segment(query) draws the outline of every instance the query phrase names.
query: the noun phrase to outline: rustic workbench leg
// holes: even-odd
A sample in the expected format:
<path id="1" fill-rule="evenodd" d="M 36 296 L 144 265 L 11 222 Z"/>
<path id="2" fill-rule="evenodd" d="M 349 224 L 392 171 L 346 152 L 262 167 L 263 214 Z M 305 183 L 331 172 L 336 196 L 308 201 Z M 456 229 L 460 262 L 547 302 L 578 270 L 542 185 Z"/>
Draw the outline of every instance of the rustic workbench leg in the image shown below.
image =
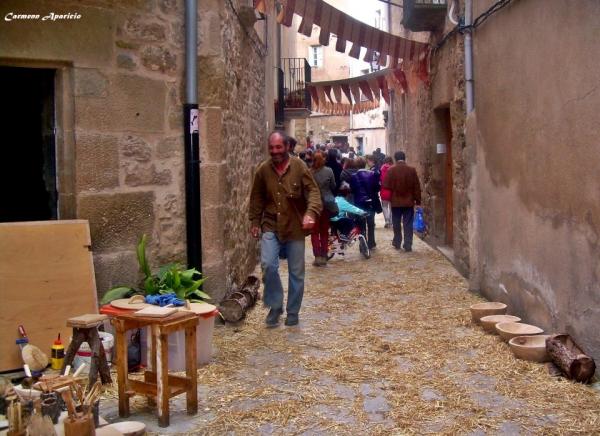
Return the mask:
<path id="1" fill-rule="evenodd" d="M 155 338 L 157 361 L 156 369 L 157 379 L 157 406 L 159 426 L 161 427 L 165 427 L 169 426 L 169 394 L 170 394 L 168 378 L 168 334 L 163 334 L 159 325 L 152 325 L 152 334 Z"/>
<path id="2" fill-rule="evenodd" d="M 197 390 L 197 347 L 196 336 L 197 330 L 195 326 L 193 327 L 187 327 L 185 330 L 185 344 L 186 366 L 186 375 L 189 379 L 188 389 L 186 393 L 187 408 L 187 412 L 190 416 L 196 414 L 198 409 Z"/>
<path id="3" fill-rule="evenodd" d="M 117 360 L 116 364 L 117 368 L 118 393 L 119 411 L 119 417 L 129 417 L 129 399 L 126 394 L 127 386 L 127 366 L 128 362 L 127 355 L 127 348 L 126 331 L 124 330 L 124 326 L 122 322 L 118 320 L 113 320 L 113 326 L 115 327 L 116 353 Z"/>

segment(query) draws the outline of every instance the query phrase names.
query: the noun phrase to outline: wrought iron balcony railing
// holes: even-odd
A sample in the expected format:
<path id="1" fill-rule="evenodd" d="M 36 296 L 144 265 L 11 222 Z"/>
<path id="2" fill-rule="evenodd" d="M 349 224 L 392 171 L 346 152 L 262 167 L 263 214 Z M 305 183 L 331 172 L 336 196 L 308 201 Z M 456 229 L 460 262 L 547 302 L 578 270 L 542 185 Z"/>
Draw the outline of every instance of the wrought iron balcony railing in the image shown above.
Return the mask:
<path id="1" fill-rule="evenodd" d="M 278 100 L 276 103 L 276 122 L 283 110 L 283 119 L 306 118 L 310 115 L 311 109 L 311 100 L 310 93 L 305 84 L 311 81 L 311 68 L 307 60 L 303 58 L 281 58 L 282 68 L 278 70 Z"/>
<path id="2" fill-rule="evenodd" d="M 433 31 L 444 25 L 447 7 L 447 0 L 404 0 L 403 15 L 402 23 L 405 28 L 412 31 Z"/>

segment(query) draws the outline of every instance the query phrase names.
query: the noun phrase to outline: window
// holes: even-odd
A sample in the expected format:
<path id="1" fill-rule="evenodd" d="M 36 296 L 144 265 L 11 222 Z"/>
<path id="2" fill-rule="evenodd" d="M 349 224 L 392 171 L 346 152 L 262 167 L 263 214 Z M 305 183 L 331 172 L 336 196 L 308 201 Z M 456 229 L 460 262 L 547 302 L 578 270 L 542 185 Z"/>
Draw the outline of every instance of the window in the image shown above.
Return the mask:
<path id="1" fill-rule="evenodd" d="M 379 9 L 375 11 L 375 14 L 374 27 L 378 29 L 382 29 L 382 14 L 380 9 Z"/>
<path id="2" fill-rule="evenodd" d="M 310 66 L 318 68 L 323 66 L 323 47 L 320 45 L 313 45 L 309 47 L 309 51 L 308 55 Z"/>

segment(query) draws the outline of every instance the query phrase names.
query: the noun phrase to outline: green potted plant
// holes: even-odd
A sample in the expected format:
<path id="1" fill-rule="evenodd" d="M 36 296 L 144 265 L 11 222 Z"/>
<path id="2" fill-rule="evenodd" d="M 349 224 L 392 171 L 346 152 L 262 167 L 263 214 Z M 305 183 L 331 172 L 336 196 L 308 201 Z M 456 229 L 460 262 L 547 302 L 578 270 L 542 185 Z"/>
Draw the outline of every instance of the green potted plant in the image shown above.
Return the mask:
<path id="1" fill-rule="evenodd" d="M 143 296 L 161 294 L 175 294 L 177 298 L 194 302 L 200 302 L 210 299 L 210 296 L 199 289 L 206 278 L 201 278 L 201 274 L 196 268 L 186 269 L 179 263 L 170 263 L 160 267 L 157 273 L 152 273 L 146 257 L 146 246 L 147 236 L 144 234 L 141 238 L 136 248 L 136 254 L 140 270 L 144 277 L 137 288 L 128 286 L 120 286 L 114 287 L 105 293 L 101 300 L 101 304 L 107 304 L 116 299 L 129 297 L 138 294 Z"/>

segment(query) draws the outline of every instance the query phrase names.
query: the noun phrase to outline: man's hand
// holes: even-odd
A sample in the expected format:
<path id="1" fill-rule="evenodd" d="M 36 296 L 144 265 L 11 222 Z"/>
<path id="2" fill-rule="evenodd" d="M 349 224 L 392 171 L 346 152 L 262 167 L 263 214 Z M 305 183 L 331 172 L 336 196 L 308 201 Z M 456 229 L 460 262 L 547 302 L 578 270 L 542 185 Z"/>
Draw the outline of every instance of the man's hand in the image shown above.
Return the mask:
<path id="1" fill-rule="evenodd" d="M 302 229 L 305 230 L 312 230 L 314 227 L 315 223 L 315 219 L 313 218 L 309 215 L 304 215 L 302 223 Z"/>
<path id="2" fill-rule="evenodd" d="M 250 231 L 253 238 L 255 239 L 259 239 L 260 231 L 260 227 L 258 226 L 252 226 Z"/>

